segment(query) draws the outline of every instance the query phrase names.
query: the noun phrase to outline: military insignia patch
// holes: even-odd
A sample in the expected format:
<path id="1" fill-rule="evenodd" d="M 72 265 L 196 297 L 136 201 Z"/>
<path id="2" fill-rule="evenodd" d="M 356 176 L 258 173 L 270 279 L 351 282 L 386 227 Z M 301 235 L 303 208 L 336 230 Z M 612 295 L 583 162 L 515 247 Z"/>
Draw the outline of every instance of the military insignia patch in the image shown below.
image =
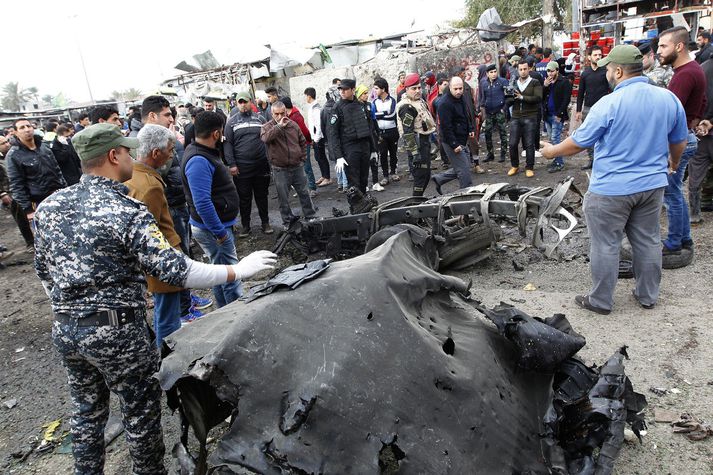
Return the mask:
<path id="1" fill-rule="evenodd" d="M 148 230 L 150 235 L 158 241 L 158 248 L 161 250 L 168 249 L 171 247 L 170 245 L 156 223 L 151 223 Z"/>
<path id="2" fill-rule="evenodd" d="M 332 115 L 331 119 L 330 120 L 330 124 L 334 125 L 335 124 L 337 120 L 337 116 L 336 115 Z"/>

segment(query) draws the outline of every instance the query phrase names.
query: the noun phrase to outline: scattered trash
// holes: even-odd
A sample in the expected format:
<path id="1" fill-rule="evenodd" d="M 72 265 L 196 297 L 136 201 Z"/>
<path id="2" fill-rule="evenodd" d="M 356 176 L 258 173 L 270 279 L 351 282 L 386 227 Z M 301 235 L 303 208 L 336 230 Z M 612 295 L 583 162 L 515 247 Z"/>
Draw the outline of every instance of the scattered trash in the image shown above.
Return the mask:
<path id="1" fill-rule="evenodd" d="M 525 266 L 520 260 L 516 259 L 512 259 L 512 264 L 515 271 L 523 271 L 525 270 Z"/>
<path id="2" fill-rule="evenodd" d="M 636 435 L 631 429 L 625 427 L 624 432 L 624 438 L 627 443 L 635 443 L 638 439 Z"/>
<path id="3" fill-rule="evenodd" d="M 650 391 L 658 396 L 663 396 L 669 393 L 669 390 L 665 388 L 661 387 L 650 387 L 649 390 Z"/>
<path id="4" fill-rule="evenodd" d="M 655 422 L 661 422 L 668 423 L 672 422 L 676 420 L 678 416 L 672 411 L 666 409 L 660 408 L 654 408 L 654 418 Z"/>
<path id="5" fill-rule="evenodd" d="M 43 436 L 43 441 L 52 442 L 56 440 L 54 436 L 57 429 L 61 424 L 61 419 L 57 419 L 41 426 L 46 429 Z"/>
<path id="6" fill-rule="evenodd" d="M 699 420 L 690 414 L 685 413 L 681 415 L 680 419 L 672 423 L 674 433 L 684 433 L 689 440 L 696 441 L 704 440 L 710 436 L 713 436 L 713 429 L 710 425 Z"/>
<path id="7" fill-rule="evenodd" d="M 537 288 L 534 284 L 530 283 L 529 283 L 524 286 L 523 290 L 528 291 L 533 291 L 537 290 Z"/>
<path id="8" fill-rule="evenodd" d="M 15 353 L 19 353 L 25 350 L 25 347 L 22 347 L 15 349 Z"/>
<path id="9" fill-rule="evenodd" d="M 691 385 L 693 384 L 689 381 L 685 379 L 682 381 L 686 384 Z"/>
<path id="10" fill-rule="evenodd" d="M 676 388 L 673 388 L 669 391 L 673 394 L 679 394 L 681 391 L 680 390 Z"/>
<path id="11" fill-rule="evenodd" d="M 524 303 L 527 301 L 524 299 L 512 298 L 511 296 L 510 300 L 513 302 L 518 303 Z"/>
<path id="12" fill-rule="evenodd" d="M 26 359 L 26 357 L 19 357 L 21 358 L 14 359 L 13 362 L 18 362 Z"/>
<path id="13" fill-rule="evenodd" d="M 17 399 L 10 399 L 8 400 L 3 402 L 3 405 L 9 409 L 11 409 L 17 405 Z"/>
<path id="14" fill-rule="evenodd" d="M 62 439 L 55 452 L 59 454 L 72 454 L 72 437 L 71 433 L 64 434 Z"/>

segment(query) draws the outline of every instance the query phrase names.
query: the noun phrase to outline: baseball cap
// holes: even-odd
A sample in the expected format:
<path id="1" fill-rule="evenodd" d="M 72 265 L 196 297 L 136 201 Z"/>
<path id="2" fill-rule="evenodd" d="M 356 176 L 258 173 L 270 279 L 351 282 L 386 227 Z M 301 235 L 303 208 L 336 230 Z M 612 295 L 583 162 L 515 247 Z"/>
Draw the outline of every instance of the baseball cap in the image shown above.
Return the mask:
<path id="1" fill-rule="evenodd" d="M 521 59 L 522 58 L 518 55 L 513 55 L 509 60 L 511 64 L 514 63 L 519 63 L 519 62 Z"/>
<path id="2" fill-rule="evenodd" d="M 420 84 L 420 77 L 418 73 L 410 73 L 406 75 L 404 82 L 404 87 L 409 87 L 414 86 Z"/>
<path id="3" fill-rule="evenodd" d="M 356 81 L 352 79 L 342 79 L 339 86 L 337 87 L 340 89 L 355 89 L 356 87 Z"/>
<path id="4" fill-rule="evenodd" d="M 555 61 L 551 61 L 547 63 L 546 70 L 548 71 L 552 71 L 559 70 L 559 64 Z"/>
<path id="5" fill-rule="evenodd" d="M 642 55 L 646 55 L 653 50 L 652 49 L 650 43 L 646 42 L 648 43 L 643 43 L 638 46 L 638 48 Z"/>
<path id="6" fill-rule="evenodd" d="M 630 45 L 618 45 L 611 49 L 610 53 L 604 58 L 598 61 L 596 66 L 600 67 L 605 66 L 610 63 L 623 64 L 641 64 L 643 56 L 637 47 Z"/>
<path id="7" fill-rule="evenodd" d="M 107 123 L 99 123 L 90 126 L 77 133 L 72 139 L 72 143 L 81 161 L 87 161 L 105 154 L 110 150 L 122 146 L 131 149 L 136 149 L 139 145 L 139 139 L 124 137 L 118 126 Z"/>
<path id="8" fill-rule="evenodd" d="M 236 101 L 237 101 L 243 100 L 248 102 L 252 99 L 251 98 L 248 92 L 244 91 L 240 91 L 242 92 L 238 92 L 236 96 Z"/>

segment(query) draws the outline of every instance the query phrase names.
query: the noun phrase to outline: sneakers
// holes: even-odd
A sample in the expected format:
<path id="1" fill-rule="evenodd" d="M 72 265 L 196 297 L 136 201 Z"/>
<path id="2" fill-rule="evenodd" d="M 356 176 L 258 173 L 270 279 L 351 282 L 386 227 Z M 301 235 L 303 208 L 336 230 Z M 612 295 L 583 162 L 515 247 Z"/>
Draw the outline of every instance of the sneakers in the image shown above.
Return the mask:
<path id="1" fill-rule="evenodd" d="M 513 176 L 517 174 L 519 170 L 519 167 L 512 167 L 507 173 L 508 176 Z"/>
<path id="2" fill-rule="evenodd" d="M 381 184 L 377 183 L 372 186 L 372 191 L 384 191 L 384 187 Z"/>
<path id="3" fill-rule="evenodd" d="M 191 294 L 191 307 L 198 310 L 202 310 L 207 308 L 213 305 L 213 300 L 209 298 L 204 298 L 194 294 Z"/>
<path id="4" fill-rule="evenodd" d="M 269 235 L 274 233 L 274 230 L 269 223 L 263 223 L 261 227 L 263 233 Z"/>
<path id="5" fill-rule="evenodd" d="M 191 323 L 204 316 L 205 314 L 198 310 L 193 307 L 192 306 L 189 310 L 188 314 L 181 317 L 181 326 Z"/>
<path id="6" fill-rule="evenodd" d="M 387 178 L 383 178 L 379 183 L 381 186 L 385 186 L 388 185 L 389 181 Z"/>
<path id="7" fill-rule="evenodd" d="M 530 169 L 526 169 L 525 173 L 526 175 L 526 177 L 531 178 L 535 176 L 534 171 Z"/>
<path id="8" fill-rule="evenodd" d="M 543 156 L 539 150 L 535 150 L 534 155 L 535 158 L 542 158 Z"/>
<path id="9" fill-rule="evenodd" d="M 548 166 L 547 171 L 550 173 L 554 173 L 562 171 L 564 169 L 564 165 L 565 164 L 561 163 L 554 162 Z"/>
<path id="10" fill-rule="evenodd" d="M 479 165 L 475 165 L 473 168 L 473 172 L 477 174 L 483 174 L 487 172 Z"/>
<path id="11" fill-rule="evenodd" d="M 243 227 L 238 235 L 239 238 L 245 238 L 249 237 L 251 233 L 251 229 L 248 227 Z"/>
<path id="12" fill-rule="evenodd" d="M 611 313 L 611 310 L 609 310 L 593 306 L 589 300 L 589 296 L 577 295 L 574 300 L 577 305 L 582 308 L 596 313 L 602 315 L 607 315 Z"/>

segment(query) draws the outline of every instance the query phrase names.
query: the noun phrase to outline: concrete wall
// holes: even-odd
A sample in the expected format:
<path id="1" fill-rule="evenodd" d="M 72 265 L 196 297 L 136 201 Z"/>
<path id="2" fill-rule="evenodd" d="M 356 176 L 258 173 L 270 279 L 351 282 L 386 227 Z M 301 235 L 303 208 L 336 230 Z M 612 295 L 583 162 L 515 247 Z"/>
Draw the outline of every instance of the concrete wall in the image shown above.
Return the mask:
<path id="1" fill-rule="evenodd" d="M 334 68 L 318 70 L 310 74 L 300 76 L 296 76 L 289 79 L 289 94 L 293 104 L 297 106 L 301 112 L 306 111 L 306 103 L 304 100 L 304 90 L 309 87 L 316 88 L 317 100 L 320 104 L 326 103 L 325 94 L 332 83 L 333 78 L 355 78 L 351 67 L 345 67 L 343 68 Z"/>

